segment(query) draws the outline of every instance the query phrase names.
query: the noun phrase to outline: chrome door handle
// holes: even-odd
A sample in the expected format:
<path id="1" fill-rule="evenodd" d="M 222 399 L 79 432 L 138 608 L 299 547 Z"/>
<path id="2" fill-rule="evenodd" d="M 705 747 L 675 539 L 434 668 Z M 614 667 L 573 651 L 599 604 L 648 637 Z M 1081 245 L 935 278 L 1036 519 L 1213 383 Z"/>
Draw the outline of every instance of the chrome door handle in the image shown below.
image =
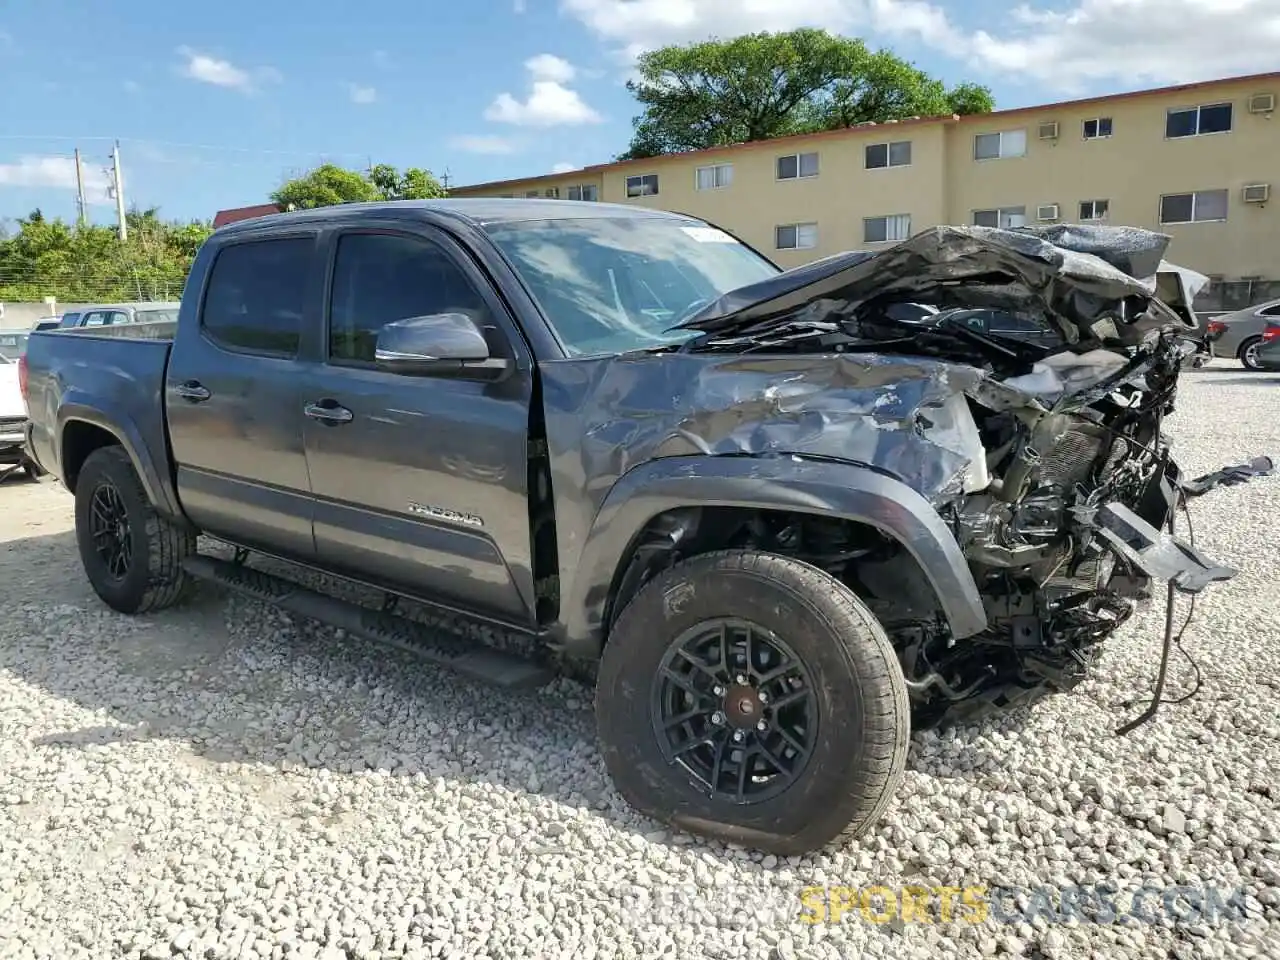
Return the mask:
<path id="1" fill-rule="evenodd" d="M 176 394 L 186 400 L 193 403 L 207 401 L 211 396 L 211 392 L 197 381 L 191 380 L 178 385 L 175 389 Z"/>
<path id="2" fill-rule="evenodd" d="M 304 408 L 305 415 L 313 419 L 329 423 L 346 423 L 352 421 L 354 415 L 352 411 L 332 401 L 320 401 L 306 404 Z"/>

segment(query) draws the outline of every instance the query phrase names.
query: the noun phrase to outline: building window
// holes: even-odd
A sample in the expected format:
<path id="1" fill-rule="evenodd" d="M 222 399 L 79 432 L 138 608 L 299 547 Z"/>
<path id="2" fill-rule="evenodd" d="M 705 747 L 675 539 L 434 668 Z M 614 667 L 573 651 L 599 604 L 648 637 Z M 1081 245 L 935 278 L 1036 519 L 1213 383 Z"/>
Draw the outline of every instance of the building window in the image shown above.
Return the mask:
<path id="1" fill-rule="evenodd" d="M 501 198 L 509 199 L 515 197 L 515 194 L 511 193 L 503 194 L 502 193 Z"/>
<path id="2" fill-rule="evenodd" d="M 776 164 L 776 179 L 785 180 L 816 177 L 819 172 L 818 152 L 809 152 L 778 157 Z"/>
<path id="3" fill-rule="evenodd" d="M 899 141 L 887 143 L 873 144 L 865 146 L 865 168 L 870 169 L 878 169 L 887 167 L 906 166 L 912 163 L 912 141 Z"/>
<path id="4" fill-rule="evenodd" d="M 1083 136 L 1085 140 L 1101 139 L 1111 137 L 1113 130 L 1113 122 L 1111 117 L 1103 117 L 1083 121 Z"/>
<path id="5" fill-rule="evenodd" d="M 1226 220 L 1228 211 L 1228 190 L 1222 189 L 1180 194 L 1163 195 L 1160 200 L 1160 223 L 1165 224 L 1172 224 Z"/>
<path id="6" fill-rule="evenodd" d="M 1020 129 L 994 133 L 977 135 L 974 139 L 974 160 L 988 160 L 1021 157 L 1026 155 L 1026 129 Z"/>
<path id="7" fill-rule="evenodd" d="M 1109 206 L 1109 201 L 1105 199 L 1081 201 L 1079 207 L 1079 218 L 1081 222 L 1106 220 L 1108 214 Z"/>
<path id="8" fill-rule="evenodd" d="M 630 198 L 659 195 L 659 180 L 658 175 L 640 175 L 628 177 L 626 181 L 626 196 Z"/>
<path id="9" fill-rule="evenodd" d="M 798 249 L 810 249 L 816 247 L 818 236 L 816 223 L 799 223 L 801 224 L 780 225 L 775 228 L 775 248 L 781 250 Z"/>
<path id="10" fill-rule="evenodd" d="M 732 184 L 733 176 L 733 165 L 727 163 L 700 167 L 695 170 L 695 185 L 697 190 L 708 190 L 728 187 Z"/>
<path id="11" fill-rule="evenodd" d="M 910 235 L 910 215 L 903 214 L 868 218 L 864 218 L 864 243 L 896 242 L 906 240 Z"/>
<path id="12" fill-rule="evenodd" d="M 570 201 L 598 201 L 598 189 L 595 185 L 587 184 L 585 185 L 576 185 L 567 187 L 567 196 Z"/>
<path id="13" fill-rule="evenodd" d="M 1168 110 L 1166 120 L 1166 138 L 1173 139 L 1228 132 L 1232 129 L 1232 103 L 1219 103 L 1188 108 L 1172 109 Z"/>
<path id="14" fill-rule="evenodd" d="M 545 198 L 558 199 L 560 195 L 560 191 L 558 187 L 554 187 L 545 189 Z"/>
<path id="15" fill-rule="evenodd" d="M 526 191 L 525 196 L 527 198 L 537 198 L 541 195 L 537 189 Z"/>
<path id="16" fill-rule="evenodd" d="M 974 225 L 988 227 L 1011 228 L 1020 227 L 1026 225 L 1026 206 L 1011 207 L 974 211 L 973 218 Z"/>

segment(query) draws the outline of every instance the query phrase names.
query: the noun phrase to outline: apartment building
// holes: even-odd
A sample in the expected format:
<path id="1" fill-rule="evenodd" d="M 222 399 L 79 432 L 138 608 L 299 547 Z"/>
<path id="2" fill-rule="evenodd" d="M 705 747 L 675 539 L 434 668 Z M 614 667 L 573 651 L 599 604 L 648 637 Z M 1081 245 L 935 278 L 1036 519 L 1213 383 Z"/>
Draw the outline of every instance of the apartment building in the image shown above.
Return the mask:
<path id="1" fill-rule="evenodd" d="M 937 224 L 1113 223 L 1151 228 L 1172 235 L 1170 258 L 1215 279 L 1202 307 L 1233 307 L 1280 294 L 1280 216 L 1272 201 L 1280 183 L 1280 73 L 1269 73 L 1002 111 L 980 116 L 919 118 L 654 158 L 590 166 L 574 172 L 453 188 L 452 196 L 543 197 L 636 204 L 688 213 L 721 225 L 787 267 L 850 248 L 875 250 Z"/>

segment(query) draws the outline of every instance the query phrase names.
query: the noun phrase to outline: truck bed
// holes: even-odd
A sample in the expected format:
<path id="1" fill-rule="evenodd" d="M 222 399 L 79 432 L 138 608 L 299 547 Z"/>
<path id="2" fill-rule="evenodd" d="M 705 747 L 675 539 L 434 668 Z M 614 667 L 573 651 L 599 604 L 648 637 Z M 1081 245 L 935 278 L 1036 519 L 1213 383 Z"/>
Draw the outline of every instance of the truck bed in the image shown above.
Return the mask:
<path id="1" fill-rule="evenodd" d="M 121 436 L 133 450 L 168 451 L 163 392 L 168 358 L 176 326 L 172 321 L 34 332 L 29 339 L 26 357 L 31 451 L 42 466 L 66 482 L 66 466 L 62 464 L 57 441 L 58 421 L 78 417 Z"/>

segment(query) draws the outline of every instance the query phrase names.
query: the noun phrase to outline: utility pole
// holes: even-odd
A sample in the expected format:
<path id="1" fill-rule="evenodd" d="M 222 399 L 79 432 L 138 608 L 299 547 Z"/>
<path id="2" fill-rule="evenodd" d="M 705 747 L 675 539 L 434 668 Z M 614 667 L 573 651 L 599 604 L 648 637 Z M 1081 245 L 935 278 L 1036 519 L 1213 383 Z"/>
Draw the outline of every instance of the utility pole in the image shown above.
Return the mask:
<path id="1" fill-rule="evenodd" d="M 87 210 L 84 189 L 83 172 L 80 152 L 77 147 L 74 152 L 74 156 L 77 190 L 77 220 L 78 226 L 83 227 L 87 220 Z"/>
<path id="2" fill-rule="evenodd" d="M 114 145 L 114 150 L 112 154 L 114 187 L 114 197 L 116 202 L 119 238 L 123 242 L 127 240 L 127 229 L 120 157 L 120 149 L 118 139 Z"/>

